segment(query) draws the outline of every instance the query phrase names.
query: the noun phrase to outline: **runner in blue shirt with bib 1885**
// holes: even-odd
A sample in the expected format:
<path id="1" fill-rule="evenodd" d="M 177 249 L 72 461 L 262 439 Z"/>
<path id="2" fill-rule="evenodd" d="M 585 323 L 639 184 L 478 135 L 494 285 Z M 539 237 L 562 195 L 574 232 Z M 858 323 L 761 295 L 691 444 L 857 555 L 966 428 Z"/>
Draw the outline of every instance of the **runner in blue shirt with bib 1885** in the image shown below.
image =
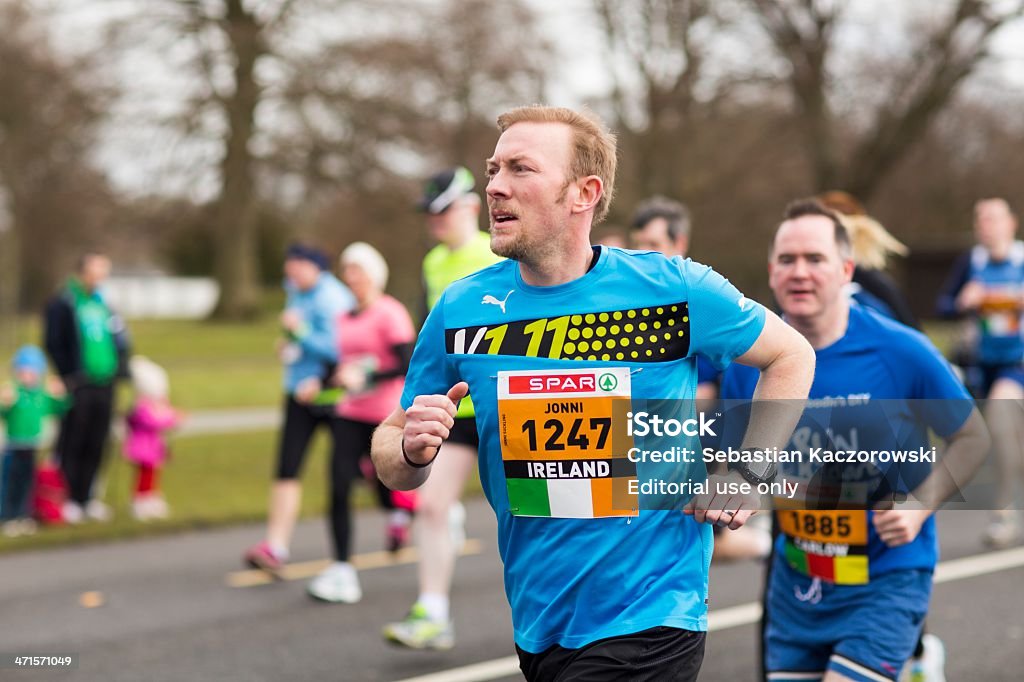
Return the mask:
<path id="1" fill-rule="evenodd" d="M 987 455 L 988 433 L 965 388 L 933 345 L 922 334 L 851 302 L 845 290 L 854 268 L 848 234 L 835 214 L 813 201 L 791 204 L 775 237 L 769 262 L 769 283 L 786 319 L 816 350 L 816 372 L 806 410 L 789 446 L 803 455 L 780 465 L 779 479 L 800 484 L 801 496 L 776 498 L 776 516 L 780 530 L 766 598 L 765 663 L 768 680 L 781 682 L 810 680 L 874 682 L 897 679 L 904 664 L 914 651 L 928 606 L 938 549 L 933 511 L 965 482 Z M 752 398 L 757 377 L 742 367 L 727 368 L 721 393 L 726 400 Z M 946 453 L 936 467 L 908 455 L 929 450 L 929 428 L 948 441 Z M 856 462 L 808 467 L 822 451 L 839 452 L 844 460 L 855 454 Z"/>

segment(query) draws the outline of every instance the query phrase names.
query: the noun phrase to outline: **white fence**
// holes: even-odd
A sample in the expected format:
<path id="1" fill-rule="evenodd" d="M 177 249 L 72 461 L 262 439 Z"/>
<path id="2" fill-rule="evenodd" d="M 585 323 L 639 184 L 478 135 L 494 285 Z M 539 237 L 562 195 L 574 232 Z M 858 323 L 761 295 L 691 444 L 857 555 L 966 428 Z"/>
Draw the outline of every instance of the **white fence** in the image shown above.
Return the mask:
<path id="1" fill-rule="evenodd" d="M 213 279 L 161 276 L 112 276 L 104 285 L 104 294 L 111 306 L 126 318 L 161 318 L 198 319 L 207 317 L 215 307 L 220 293 L 218 284 Z"/>

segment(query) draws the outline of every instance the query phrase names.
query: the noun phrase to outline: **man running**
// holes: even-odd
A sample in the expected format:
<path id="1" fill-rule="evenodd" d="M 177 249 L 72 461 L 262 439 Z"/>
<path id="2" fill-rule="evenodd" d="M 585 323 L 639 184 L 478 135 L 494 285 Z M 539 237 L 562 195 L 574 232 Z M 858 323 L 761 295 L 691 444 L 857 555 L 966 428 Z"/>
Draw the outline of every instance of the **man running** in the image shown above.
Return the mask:
<path id="1" fill-rule="evenodd" d="M 977 201 L 974 210 L 974 228 L 977 244 L 957 261 L 938 300 L 938 312 L 948 318 L 965 317 L 969 319 L 969 347 L 965 348 L 963 361 L 969 386 L 978 398 L 989 398 L 986 413 L 995 441 L 994 459 L 998 472 L 992 519 L 982 537 L 983 542 L 996 548 L 1011 545 L 1019 536 L 1021 531 L 1014 498 L 1015 488 L 1020 479 L 1020 439 L 1024 430 L 1020 426 L 1019 409 L 1010 401 L 1022 395 L 1024 380 L 1024 281 L 1024 242 L 1015 239 L 1018 226 L 1017 216 L 1003 198 L 990 198 Z"/>
<path id="2" fill-rule="evenodd" d="M 401 405 L 374 434 L 373 455 L 378 473 L 389 487 L 410 490 L 435 477 L 449 454 L 444 444 L 454 424 L 458 401 L 469 391 L 473 394 L 481 445 L 479 462 L 484 491 L 497 516 L 499 546 L 521 668 L 528 680 L 694 680 L 703 656 L 711 528 L 703 521 L 741 527 L 752 514 L 747 497 L 725 494 L 690 504 L 691 517 L 674 510 L 646 508 L 627 483 L 638 480 L 623 450 L 626 427 L 614 405 L 667 398 L 694 399 L 696 352 L 723 364 L 734 360 L 760 368 L 759 398 L 804 398 L 813 372 L 810 348 L 794 331 L 705 266 L 652 253 L 635 254 L 590 245 L 590 226 L 606 216 L 613 189 L 616 161 L 615 138 L 596 120 L 566 109 L 535 106 L 511 110 L 498 118 L 501 135 L 487 166 L 492 251 L 510 258 L 451 285 L 434 307 L 419 336 Z M 755 421 L 751 443 L 785 443 L 798 416 L 789 413 L 780 419 Z M 743 466 L 718 478 L 739 483 L 758 474 Z"/>
<path id="3" fill-rule="evenodd" d="M 874 682 L 897 679 L 904 663 L 913 653 L 928 606 L 937 551 L 934 510 L 964 482 L 985 457 L 989 437 L 968 393 L 930 341 L 916 331 L 851 302 L 846 290 L 854 268 L 849 238 L 837 215 L 814 201 L 791 204 L 774 238 L 769 261 L 769 283 L 787 321 L 815 347 L 817 362 L 808 408 L 790 446 L 808 453 L 808 446 L 860 450 L 929 447 L 928 426 L 948 441 L 947 453 L 937 467 L 905 467 L 864 464 L 817 467 L 812 474 L 803 461 L 780 465 L 780 478 L 801 482 L 802 496 L 793 501 L 777 497 L 777 518 L 780 529 L 766 600 L 765 664 L 769 681 L 817 680 Z M 723 398 L 752 398 L 757 376 L 746 368 L 733 366 L 725 371 Z M 906 506 L 894 503 L 908 498 L 918 503 Z M 863 493 L 849 500 L 844 494 L 859 491 Z M 867 511 L 877 504 L 890 508 Z M 816 492 L 828 499 L 812 500 Z"/>
<path id="4" fill-rule="evenodd" d="M 1018 225 L 1016 216 L 1006 201 L 1000 198 L 990 198 L 977 201 L 974 211 L 974 231 L 978 244 L 958 259 L 937 302 L 938 314 L 950 318 L 969 316 L 974 322 L 972 335 L 976 346 L 968 351 L 974 361 L 968 369 L 968 384 L 978 398 L 986 397 L 995 381 L 1003 375 L 1014 372 L 1024 359 L 1024 336 L 1021 331 L 1024 323 L 1024 242 L 1015 238 Z"/>
<path id="5" fill-rule="evenodd" d="M 404 621 L 387 624 L 382 633 L 390 643 L 415 649 L 451 649 L 454 645 L 454 629 L 450 614 L 450 591 L 456 556 L 464 539 L 463 525 L 465 513 L 459 499 L 476 463 L 478 440 L 472 400 L 467 397 L 460 405 L 446 447 L 446 457 L 438 463 L 435 473 L 418 492 L 417 517 L 417 546 L 420 558 L 418 569 L 419 595 Z M 430 236 L 439 242 L 426 256 L 423 263 L 426 311 L 433 308 L 449 284 L 500 260 L 491 250 L 489 236 L 479 230 L 480 197 L 474 191 L 475 179 L 467 168 L 457 167 L 437 173 L 427 183 L 419 207 L 425 213 Z M 506 302 L 495 300 L 494 305 L 502 305 Z"/>

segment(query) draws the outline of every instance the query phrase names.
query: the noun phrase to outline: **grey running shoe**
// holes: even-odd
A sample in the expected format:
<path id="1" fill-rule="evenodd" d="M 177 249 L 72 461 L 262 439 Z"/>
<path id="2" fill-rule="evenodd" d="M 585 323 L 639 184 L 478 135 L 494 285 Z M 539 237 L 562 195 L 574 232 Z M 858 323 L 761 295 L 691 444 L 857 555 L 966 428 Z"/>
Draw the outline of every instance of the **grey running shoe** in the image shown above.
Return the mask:
<path id="1" fill-rule="evenodd" d="M 419 650 L 447 650 L 454 647 L 454 631 L 451 621 L 435 621 L 429 618 L 423 605 L 416 603 L 410 610 L 409 614 L 404 621 L 388 624 L 383 629 L 383 635 L 386 641 L 393 644 Z"/>

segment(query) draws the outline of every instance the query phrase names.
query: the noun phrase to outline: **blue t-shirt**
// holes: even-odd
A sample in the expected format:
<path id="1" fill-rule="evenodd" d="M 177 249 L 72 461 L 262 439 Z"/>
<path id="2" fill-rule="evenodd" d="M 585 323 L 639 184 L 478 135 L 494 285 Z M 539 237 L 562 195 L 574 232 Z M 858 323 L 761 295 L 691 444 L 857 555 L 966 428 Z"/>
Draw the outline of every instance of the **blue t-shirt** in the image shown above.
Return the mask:
<path id="1" fill-rule="evenodd" d="M 354 295 L 333 275 L 324 271 L 313 287 L 305 291 L 300 290 L 286 282 L 285 287 L 287 295 L 285 308 L 297 311 L 302 319 L 302 327 L 296 341 L 299 353 L 285 368 L 283 382 L 286 392 L 291 394 L 303 380 L 310 378 L 322 378 L 327 369 L 339 361 L 337 333 L 338 317 L 355 306 Z"/>
<path id="2" fill-rule="evenodd" d="M 632 518 L 546 518 L 512 515 L 499 435 L 498 372 L 513 370 L 554 370 L 619 367 L 629 370 L 633 399 L 695 398 L 697 352 L 722 365 L 747 351 L 760 336 L 766 312 L 711 269 L 692 261 L 603 247 L 593 268 L 581 278 L 553 287 L 533 287 L 522 281 L 518 262 L 500 262 L 452 284 L 429 314 L 416 344 L 401 403 L 407 409 L 417 395 L 443 394 L 460 379 L 468 382 L 474 399 L 480 443 L 479 468 L 484 491 L 497 517 L 499 553 L 504 563 L 506 592 L 511 606 L 516 643 L 528 652 L 540 652 L 554 644 L 575 649 L 599 639 L 633 633 L 660 625 L 700 631 L 706 629 L 707 576 L 712 547 L 711 528 L 679 512 L 642 509 Z"/>
<path id="3" fill-rule="evenodd" d="M 930 448 L 928 428 L 945 438 L 962 428 L 973 407 L 969 394 L 940 353 L 923 334 L 857 304 L 851 304 L 847 333 L 832 345 L 816 351 L 816 370 L 807 408 L 789 446 L 807 451 L 807 446 L 825 446 L 830 449 L 880 450 Z M 890 549 L 876 534 L 868 512 L 868 557 L 871 576 L 898 569 L 933 569 L 938 557 L 934 517 L 928 518 L 914 542 Z M 844 484 L 870 491 L 908 493 L 930 473 L 930 464 L 907 464 L 896 466 L 848 464 L 842 473 Z M 725 370 L 722 387 L 722 399 L 751 399 L 758 376 L 745 367 L 734 365 Z M 806 462 L 780 464 L 780 477 L 806 478 Z M 776 556 L 784 556 L 786 537 L 779 536 Z"/>
<path id="4" fill-rule="evenodd" d="M 996 365 L 1020 363 L 1024 357 L 1024 312 L 1019 303 L 1024 290 L 1024 242 L 1017 241 L 1013 244 L 1008 258 L 1002 261 L 993 261 L 986 250 L 979 246 L 971 250 L 969 280 L 979 282 L 984 287 L 985 295 L 976 313 L 979 329 L 979 341 L 978 356 L 981 364 Z"/>

